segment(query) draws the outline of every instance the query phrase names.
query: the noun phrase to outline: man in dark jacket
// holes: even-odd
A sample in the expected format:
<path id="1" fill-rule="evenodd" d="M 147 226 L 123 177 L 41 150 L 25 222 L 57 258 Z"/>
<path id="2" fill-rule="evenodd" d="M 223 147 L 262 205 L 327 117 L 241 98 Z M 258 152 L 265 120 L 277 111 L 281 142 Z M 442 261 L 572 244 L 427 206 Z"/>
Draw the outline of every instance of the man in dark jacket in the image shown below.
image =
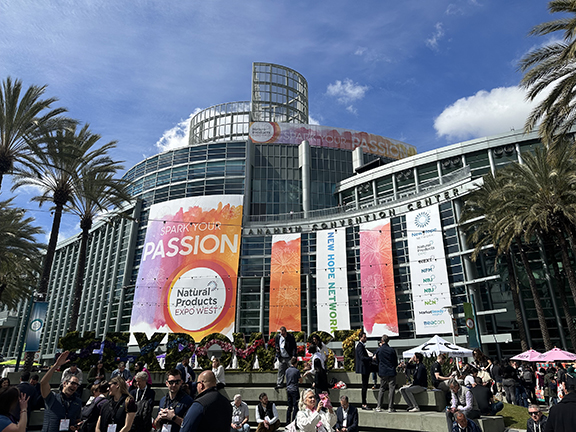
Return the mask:
<path id="1" fill-rule="evenodd" d="M 367 404 L 367 392 L 371 369 L 371 358 L 365 346 L 367 339 L 366 333 L 362 331 L 359 336 L 359 340 L 355 350 L 355 371 L 357 374 L 361 374 L 362 382 L 362 389 L 361 393 L 362 397 L 362 409 L 370 409 Z"/>
<path id="2" fill-rule="evenodd" d="M 202 432 L 206 431 L 215 432 L 229 432 L 232 421 L 232 407 L 230 401 L 217 390 L 216 386 L 217 384 L 215 374 L 210 370 L 205 370 L 199 376 L 197 382 L 197 388 L 198 394 L 194 402 L 186 414 L 182 423 L 181 432 Z"/>
<path id="3" fill-rule="evenodd" d="M 538 405 L 531 404 L 533 405 L 529 405 L 528 410 L 530 417 L 527 421 L 527 432 L 544 432 L 546 427 L 547 421 L 547 417 L 543 414 Z"/>
<path id="4" fill-rule="evenodd" d="M 413 378 L 412 383 L 401 388 L 400 392 L 408 406 L 407 410 L 410 412 L 419 412 L 420 410 L 414 395 L 426 391 L 427 387 L 427 371 L 425 366 L 423 363 L 423 355 L 420 353 L 416 353 L 411 359 L 409 363 L 406 367 L 407 374 L 411 374 Z"/>
<path id="5" fill-rule="evenodd" d="M 137 405 L 137 410 L 131 430 L 135 432 L 147 432 L 151 430 L 152 426 L 151 418 L 155 399 L 155 392 L 147 383 L 148 376 L 146 372 L 140 371 L 135 376 L 135 380 L 136 384 L 135 389 L 131 390 L 130 393 Z"/>
<path id="6" fill-rule="evenodd" d="M 564 397 L 561 402 L 555 405 L 550 409 L 548 419 L 545 430 L 545 432 L 571 432 L 575 430 L 576 420 L 576 388 L 572 383 L 566 387 L 567 393 Z"/>
<path id="7" fill-rule="evenodd" d="M 357 408 L 349 404 L 348 396 L 344 395 L 340 397 L 340 407 L 336 410 L 337 421 L 335 426 L 336 432 L 358 432 L 358 412 Z"/>
<path id="8" fill-rule="evenodd" d="M 383 335 L 381 339 L 381 345 L 377 352 L 376 356 L 378 360 L 378 374 L 381 380 L 376 411 L 381 411 L 383 402 L 384 392 L 387 388 L 389 391 L 389 401 L 388 412 L 394 412 L 394 399 L 396 384 L 396 368 L 398 364 L 397 353 L 388 344 L 389 339 L 387 335 Z"/>
<path id="9" fill-rule="evenodd" d="M 276 357 L 279 362 L 276 390 L 285 386 L 284 381 L 286 371 L 290 366 L 290 359 L 297 356 L 297 347 L 295 339 L 293 335 L 287 332 L 286 327 L 282 326 L 279 332 L 274 339 L 275 345 Z"/>

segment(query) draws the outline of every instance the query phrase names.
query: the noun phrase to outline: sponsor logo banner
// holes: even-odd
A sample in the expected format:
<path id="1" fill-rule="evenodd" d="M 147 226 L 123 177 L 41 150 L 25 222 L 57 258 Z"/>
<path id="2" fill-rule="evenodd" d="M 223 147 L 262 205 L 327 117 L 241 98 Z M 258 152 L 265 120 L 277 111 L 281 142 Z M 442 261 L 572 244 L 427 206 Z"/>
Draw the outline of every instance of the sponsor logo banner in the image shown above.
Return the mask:
<path id="1" fill-rule="evenodd" d="M 185 198 L 151 205 L 145 241 L 135 290 L 130 331 L 151 333 L 157 331 L 188 333 L 198 340 L 211 333 L 217 332 L 232 336 L 235 318 L 237 275 L 240 248 L 243 195 L 225 195 Z"/>
<path id="2" fill-rule="evenodd" d="M 390 218 L 378 221 L 360 224 L 360 263 L 363 319 L 363 325 L 368 336 L 380 336 L 384 334 L 391 336 L 399 336 L 395 292 L 391 238 L 391 229 Z"/>
<path id="3" fill-rule="evenodd" d="M 425 208 L 407 213 L 406 218 L 410 264 L 411 280 L 414 309 L 416 334 L 431 334 L 452 333 L 452 320 L 448 310 L 443 307 L 451 305 L 449 285 L 439 208 L 436 204 Z"/>
<path id="4" fill-rule="evenodd" d="M 301 239 L 300 234 L 286 234 L 284 235 L 273 235 L 272 240 L 270 279 L 269 320 L 269 332 L 275 332 L 282 326 L 286 327 L 288 331 L 301 331 L 301 295 L 300 291 Z"/>
<path id="5" fill-rule="evenodd" d="M 337 148 L 347 150 L 353 150 L 359 146 L 366 152 L 393 159 L 400 159 L 417 154 L 416 148 L 410 145 L 400 141 L 364 132 L 318 125 L 308 125 L 287 123 L 265 122 L 255 122 L 250 124 L 249 136 L 253 143 L 276 143 L 298 145 L 304 140 L 308 140 L 311 146 L 320 147 Z"/>
<path id="6" fill-rule="evenodd" d="M 332 333 L 336 330 L 350 330 L 350 319 L 348 293 L 346 255 L 346 233 L 345 229 L 318 231 L 316 235 L 316 270 L 318 330 Z"/>
<path id="7" fill-rule="evenodd" d="M 40 337 L 45 324 L 46 317 L 48 306 L 48 302 L 35 302 L 33 305 L 27 329 L 25 345 L 25 352 L 35 352 L 39 350 Z"/>

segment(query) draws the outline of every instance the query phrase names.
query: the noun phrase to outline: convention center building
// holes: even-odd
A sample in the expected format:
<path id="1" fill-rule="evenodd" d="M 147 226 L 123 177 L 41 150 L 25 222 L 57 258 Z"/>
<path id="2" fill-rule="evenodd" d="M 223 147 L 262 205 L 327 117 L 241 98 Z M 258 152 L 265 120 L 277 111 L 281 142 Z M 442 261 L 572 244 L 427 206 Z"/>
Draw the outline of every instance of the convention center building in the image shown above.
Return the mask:
<path id="1" fill-rule="evenodd" d="M 250 101 L 224 103 L 204 109 L 191 118 L 188 146 L 166 151 L 143 160 L 125 173 L 134 201 L 97 222 L 91 232 L 78 330 L 95 332 L 99 338 L 109 332 L 188 332 L 198 340 L 214 331 L 226 334 L 278 331 L 279 326 L 307 332 L 365 328 L 372 341 L 384 334 L 391 335 L 391 345 L 401 350 L 416 346 L 436 334 L 464 346 L 480 346 L 485 352 L 501 357 L 521 351 L 508 278 L 508 271 L 516 272 L 520 281 L 524 324 L 530 346 L 543 348 L 537 318 L 526 278 L 520 265 L 512 269 L 494 265 L 495 251 L 487 247 L 475 262 L 471 261 L 471 249 L 458 218 L 467 194 L 482 184 L 482 176 L 512 162 L 522 162 L 522 156 L 541 144 L 537 135 L 513 131 L 501 135 L 462 142 L 420 154 L 409 144 L 367 132 L 309 124 L 307 80 L 298 72 L 277 64 L 253 63 Z M 79 234 L 59 243 L 50 280 L 47 317 L 41 343 L 41 357 L 48 360 L 56 354 L 58 339 L 67 333 L 80 240 Z M 561 310 L 542 250 L 534 248 L 529 255 L 542 300 L 553 344 L 570 349 Z M 15 358 L 27 304 L 17 310 L 0 312 L 0 354 Z"/>

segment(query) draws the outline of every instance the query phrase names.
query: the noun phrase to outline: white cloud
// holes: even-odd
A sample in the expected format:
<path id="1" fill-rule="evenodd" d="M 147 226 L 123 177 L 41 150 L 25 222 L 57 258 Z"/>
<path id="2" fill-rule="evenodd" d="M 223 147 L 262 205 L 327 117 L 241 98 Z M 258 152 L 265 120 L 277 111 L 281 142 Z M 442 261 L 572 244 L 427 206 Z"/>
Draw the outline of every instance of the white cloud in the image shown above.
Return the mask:
<path id="1" fill-rule="evenodd" d="M 161 152 L 177 148 L 188 146 L 189 142 L 190 121 L 192 117 L 202 110 L 201 108 L 196 108 L 187 119 L 183 120 L 172 128 L 165 131 L 160 139 L 156 143 L 155 145 Z"/>
<path id="2" fill-rule="evenodd" d="M 430 48 L 434 50 L 438 50 L 438 41 L 443 38 L 444 34 L 443 25 L 441 22 L 439 22 L 435 24 L 435 30 L 433 34 L 430 38 L 426 40 L 426 45 Z"/>
<path id="3" fill-rule="evenodd" d="M 496 88 L 489 91 L 482 90 L 469 97 L 462 98 L 446 108 L 433 122 L 438 136 L 461 140 L 493 135 L 506 132 L 512 129 L 521 130 L 527 117 L 535 105 L 545 97 L 547 93 L 541 95 L 533 102 L 527 102 L 526 97 L 526 91 L 518 86 Z"/>
<path id="4" fill-rule="evenodd" d="M 357 115 L 357 109 L 352 105 L 350 105 L 346 107 L 346 110 L 351 113 L 355 115 Z"/>
<path id="5" fill-rule="evenodd" d="M 362 99 L 365 95 L 366 91 L 368 90 L 368 86 L 363 86 L 354 82 L 351 79 L 347 78 L 342 81 L 338 80 L 333 84 L 329 84 L 327 88 L 327 94 L 330 96 L 336 97 L 339 102 L 345 104 Z"/>
<path id="6" fill-rule="evenodd" d="M 360 56 L 362 56 L 367 50 L 367 48 L 365 47 L 358 47 L 355 52 L 354 54 Z"/>
<path id="7" fill-rule="evenodd" d="M 308 124 L 313 125 L 320 125 L 320 121 L 310 115 L 309 116 Z"/>

